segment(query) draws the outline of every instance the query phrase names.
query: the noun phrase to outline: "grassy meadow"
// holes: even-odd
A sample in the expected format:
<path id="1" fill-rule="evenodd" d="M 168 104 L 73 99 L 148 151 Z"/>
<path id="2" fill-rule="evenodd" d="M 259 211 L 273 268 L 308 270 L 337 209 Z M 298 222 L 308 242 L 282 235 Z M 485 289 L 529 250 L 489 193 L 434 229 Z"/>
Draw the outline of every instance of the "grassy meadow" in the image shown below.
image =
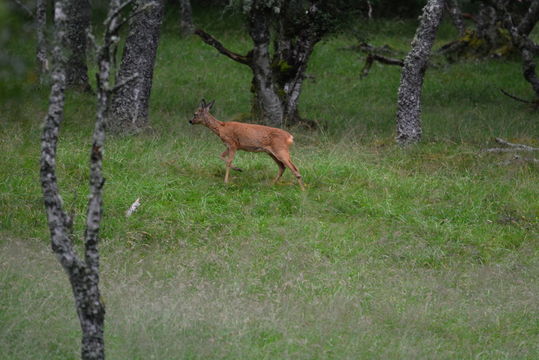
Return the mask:
<path id="1" fill-rule="evenodd" d="M 308 189 L 303 193 L 288 170 L 278 185 L 270 185 L 278 169 L 268 155 L 239 152 L 234 163 L 245 172 L 232 174 L 231 184 L 223 184 L 225 165 L 218 157 L 225 147 L 207 128 L 187 124 L 201 97 L 217 100 L 214 113 L 219 120 L 244 119 L 250 105 L 250 69 L 221 55 L 195 37 L 179 38 L 173 15 L 169 14 L 158 54 L 151 103 L 151 130 L 132 137 L 108 137 L 105 154 L 105 212 L 101 231 L 102 293 L 106 308 L 106 351 L 108 359 L 539 359 L 539 173 L 537 165 L 516 161 L 503 165 L 513 154 L 487 154 L 481 150 L 494 146 L 494 136 L 539 147 L 539 125 L 537 112 L 500 94 L 499 87 L 523 97 L 532 95 L 517 60 L 491 60 L 439 66 L 427 70 L 423 100 L 424 139 L 419 145 L 403 149 L 394 144 L 396 97 L 401 69 L 374 64 L 369 77 L 359 79 L 363 56 L 345 48 L 357 43 L 351 34 L 335 34 L 316 47 L 300 104 L 301 114 L 320 123 L 319 130 L 289 129 L 296 137 L 291 156 L 302 173 Z M 40 125 L 47 110 L 48 89 L 39 87 L 33 67 L 34 43 L 30 27 L 13 24 L 22 35 L 9 37 L 4 46 L 24 67 L 6 75 L 0 86 L 0 267 L 0 359 L 76 359 L 79 355 L 80 332 L 68 280 L 50 249 L 39 178 Z M 59 183 L 66 209 L 76 215 L 75 242 L 80 249 L 88 190 L 88 156 L 96 109 L 93 95 L 68 93 L 57 158 Z M 375 21 L 368 24 L 361 20 L 356 29 L 371 43 L 406 50 L 415 31 L 415 21 Z M 195 19 L 236 53 L 249 51 L 250 40 L 235 16 L 198 10 Z M 449 24 L 442 25 L 436 44 L 453 40 L 455 33 Z M 134 215 L 126 219 L 124 212 L 140 196 L 142 204 Z"/>

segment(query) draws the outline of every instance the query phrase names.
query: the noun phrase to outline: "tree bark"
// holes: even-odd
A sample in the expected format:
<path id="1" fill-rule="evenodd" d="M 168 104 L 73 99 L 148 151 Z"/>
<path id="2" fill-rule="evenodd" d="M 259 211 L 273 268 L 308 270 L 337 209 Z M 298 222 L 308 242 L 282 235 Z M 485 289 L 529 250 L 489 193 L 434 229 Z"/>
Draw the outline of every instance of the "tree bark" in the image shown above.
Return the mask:
<path id="1" fill-rule="evenodd" d="M 137 4 L 142 10 L 130 20 L 128 33 L 117 79 L 117 83 L 122 83 L 128 79 L 138 75 L 138 79 L 119 89 L 112 99 L 111 116 L 108 125 L 111 131 L 116 133 L 127 134 L 139 131 L 149 125 L 148 112 L 155 60 L 158 46 L 163 15 L 163 0 L 139 0 Z"/>
<path id="2" fill-rule="evenodd" d="M 298 105 L 307 66 L 315 44 L 316 42 L 309 38 L 300 36 L 296 40 L 284 39 L 280 41 L 281 47 L 277 48 L 272 60 L 272 71 L 275 84 L 281 103 L 283 115 L 282 123 L 289 125 L 296 124 L 303 120 L 299 114 Z M 282 44 L 286 44 L 285 48 Z"/>
<path id="3" fill-rule="evenodd" d="M 535 26 L 538 20 L 539 16 L 539 1 L 533 0 L 526 14 L 523 18 L 517 29 L 518 33 L 519 33 L 525 36 L 529 35 Z"/>
<path id="4" fill-rule="evenodd" d="M 499 0 L 495 3 L 499 11 L 504 13 L 504 23 L 511 36 L 513 42 L 518 48 L 521 54 L 523 75 L 526 81 L 531 85 L 536 97 L 539 97 L 539 77 L 537 76 L 536 69 L 535 56 L 539 51 L 539 46 L 532 41 L 529 37 L 529 35 L 539 20 L 539 0 L 533 0 L 526 14 L 522 19 L 520 24 L 516 25 L 512 15 L 506 10 L 504 2 Z"/>
<path id="5" fill-rule="evenodd" d="M 463 20 L 462 12 L 459 5 L 457 0 L 447 0 L 446 2 L 446 6 L 452 22 L 456 28 L 459 34 L 459 38 L 463 36 L 465 32 L 466 29 Z"/>
<path id="6" fill-rule="evenodd" d="M 486 45 L 486 49 L 495 49 L 501 45 L 501 40 L 497 30 L 499 29 L 498 22 L 499 18 L 495 8 L 491 6 L 486 6 L 480 3 L 480 8 L 479 12 L 477 16 L 477 35 L 480 39 L 484 39 L 487 43 Z"/>
<path id="7" fill-rule="evenodd" d="M 66 53 L 67 57 L 66 70 L 66 87 L 82 91 L 92 91 L 88 81 L 88 70 L 86 61 L 87 39 L 87 32 L 90 28 L 91 6 L 89 0 L 72 0 L 66 3 L 65 13 L 67 17 L 66 26 L 66 42 L 67 46 Z"/>
<path id="8" fill-rule="evenodd" d="M 297 29 L 297 24 L 291 24 L 287 22 L 287 17 L 280 17 L 274 55 L 272 63 L 273 76 L 278 90 L 277 93 L 281 100 L 283 108 L 283 122 L 287 125 L 291 125 L 303 122 L 310 126 L 315 126 L 315 123 L 301 118 L 298 109 L 299 97 L 301 93 L 302 87 L 310 57 L 316 44 L 320 41 L 327 30 L 322 28 L 318 22 L 320 11 L 316 5 L 312 4 L 302 15 L 301 22 L 305 25 L 300 27 L 299 31 L 291 31 L 292 27 Z"/>
<path id="9" fill-rule="evenodd" d="M 105 308 L 102 302 L 99 287 L 99 253 L 98 248 L 100 224 L 102 215 L 102 194 L 104 183 L 102 172 L 102 161 L 105 133 L 105 118 L 108 112 L 109 96 L 115 89 L 111 89 L 108 84 L 110 66 L 117 41 L 117 33 L 119 29 L 118 10 L 120 6 L 118 0 L 113 0 L 105 25 L 107 28 L 104 39 L 104 45 L 99 49 L 98 56 L 99 71 L 97 85 L 98 104 L 96 122 L 90 156 L 90 189 L 84 238 L 84 260 L 75 253 L 72 240 L 73 220 L 63 209 L 63 202 L 59 193 L 56 175 L 56 156 L 59 130 L 64 114 L 65 93 L 67 76 L 66 71 L 66 60 L 63 54 L 66 44 L 66 36 L 69 26 L 65 0 L 56 0 L 55 5 L 55 44 L 53 50 L 52 86 L 49 101 L 49 109 L 44 121 L 41 143 L 40 177 L 51 240 L 51 247 L 69 278 L 82 331 L 81 356 L 82 360 L 101 360 L 105 358 L 104 341 L 104 326 Z"/>
<path id="10" fill-rule="evenodd" d="M 192 15 L 192 8 L 190 0 L 179 0 L 180 8 L 180 34 L 183 36 L 192 35 L 195 29 L 193 22 Z"/>
<path id="11" fill-rule="evenodd" d="M 420 141 L 422 132 L 421 121 L 421 95 L 424 76 L 431 51 L 435 38 L 436 31 L 439 25 L 443 11 L 444 0 L 429 0 L 423 9 L 423 13 L 414 38 L 411 45 L 412 49 L 406 57 L 404 62 L 398 94 L 397 127 L 397 133 L 396 140 L 401 145 L 406 145 Z"/>
<path id="12" fill-rule="evenodd" d="M 40 79 L 40 83 L 44 84 L 49 71 L 49 65 L 47 52 L 46 29 L 47 0 L 37 0 L 36 5 L 36 24 L 37 46 L 36 57 Z"/>
<path id="13" fill-rule="evenodd" d="M 71 284 L 82 331 L 82 338 L 81 355 L 82 359 L 104 359 L 104 352 L 103 331 L 105 310 L 101 302 L 99 290 L 99 266 L 97 248 L 97 238 L 89 235 L 86 240 L 86 261 L 82 261 L 75 253 L 71 239 L 72 227 L 72 219 L 63 209 L 62 200 L 59 194 L 56 176 L 56 151 L 58 139 L 59 128 L 62 121 L 65 98 L 66 78 L 66 64 L 63 57 L 61 44 L 65 44 L 65 40 L 68 30 L 66 4 L 61 0 L 55 2 L 55 45 L 53 51 L 54 68 L 52 75 L 52 86 L 49 101 L 49 110 L 44 121 L 41 150 L 40 175 L 49 227 L 51 235 L 51 246 L 61 264 L 67 273 Z M 92 192 L 91 197 L 89 211 L 97 216 L 92 218 L 92 229 L 99 228 L 101 194 Z M 95 235 L 95 230 L 90 232 Z"/>
<path id="14" fill-rule="evenodd" d="M 253 92 L 253 106 L 252 111 L 255 118 L 270 126 L 281 127 L 283 120 L 283 108 L 281 102 L 274 86 L 270 55 L 270 10 L 265 8 L 258 8 L 253 3 L 249 18 L 249 33 L 253 41 L 253 48 L 251 51 L 251 60 L 250 64 L 253 74 L 252 86 Z"/>

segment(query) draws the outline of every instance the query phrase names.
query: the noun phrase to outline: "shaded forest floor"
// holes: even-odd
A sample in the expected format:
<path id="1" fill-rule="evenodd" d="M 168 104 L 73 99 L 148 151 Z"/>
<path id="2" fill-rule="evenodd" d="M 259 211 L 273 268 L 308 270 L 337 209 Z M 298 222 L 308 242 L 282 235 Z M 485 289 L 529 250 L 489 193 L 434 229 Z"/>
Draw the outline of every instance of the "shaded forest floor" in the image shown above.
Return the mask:
<path id="1" fill-rule="evenodd" d="M 216 99 L 215 117 L 222 120 L 243 119 L 250 106 L 250 74 L 248 69 L 225 58 L 196 38 L 179 38 L 171 21 L 164 31 L 157 61 L 151 107 L 152 130 L 132 137 L 108 138 L 105 156 L 105 213 L 102 232 L 103 297 L 107 308 L 106 327 L 107 356 L 111 359 L 358 359 L 534 359 L 539 358 L 539 173 L 537 165 L 510 160 L 513 154 L 486 154 L 481 150 L 493 146 L 494 136 L 539 147 L 538 113 L 500 94 L 499 87 L 519 95 L 532 94 L 515 60 L 492 60 L 435 67 L 427 72 L 423 102 L 424 142 L 408 149 L 400 149 L 393 142 L 399 68 L 375 65 L 367 78 L 359 79 L 362 62 L 357 53 L 341 50 L 356 43 L 347 33 L 334 36 L 317 47 L 308 71 L 314 79 L 307 82 L 300 101 L 302 114 L 322 125 L 316 133 L 292 128 L 296 142 L 291 154 L 304 176 L 308 191 L 301 192 L 288 171 L 277 186 L 269 184 L 278 170 L 272 160 L 263 154 L 238 153 L 235 164 L 245 172 L 233 174 L 231 185 L 223 185 L 222 142 L 204 127 L 190 127 L 187 121 L 201 98 Z M 32 66 L 33 43 L 18 36 L 7 45 L 28 65 L 0 86 L 0 174 L 0 359 L 69 359 L 79 354 L 79 330 L 68 281 L 50 251 L 38 175 L 40 125 L 47 108 L 48 89 L 38 88 Z M 91 95 L 69 93 L 58 156 L 59 181 L 67 209 L 76 214 L 75 242 L 80 246 L 86 205 L 89 147 L 96 103 Z M 370 43 L 406 49 L 415 30 L 413 21 L 387 21 L 358 26 Z M 213 23 L 209 14 L 200 14 L 198 21 L 236 52 L 248 51 L 250 42 L 236 19 L 223 18 Z M 125 219 L 124 212 L 138 196 L 143 204 L 133 216 Z M 455 33 L 444 24 L 437 43 L 450 41 Z"/>

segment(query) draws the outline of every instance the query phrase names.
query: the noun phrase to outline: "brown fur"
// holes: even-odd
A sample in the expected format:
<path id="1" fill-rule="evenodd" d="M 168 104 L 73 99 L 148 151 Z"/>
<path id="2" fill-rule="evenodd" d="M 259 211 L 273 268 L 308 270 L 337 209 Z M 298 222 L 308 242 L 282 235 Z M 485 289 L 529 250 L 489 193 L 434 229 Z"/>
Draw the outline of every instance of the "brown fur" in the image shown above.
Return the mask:
<path id="1" fill-rule="evenodd" d="M 302 178 L 297 167 L 292 163 L 289 152 L 289 148 L 293 143 L 293 136 L 285 130 L 261 125 L 240 123 L 238 122 L 222 122 L 213 117 L 209 112 L 214 102 L 207 105 L 203 99 L 193 118 L 190 122 L 192 124 L 201 124 L 207 127 L 218 136 L 228 148 L 220 155 L 226 164 L 225 183 L 228 182 L 230 168 L 241 171 L 242 170 L 231 166 L 236 150 L 242 150 L 252 152 L 265 152 L 278 164 L 279 172 L 273 183 L 278 181 L 286 168 L 289 168 L 295 175 L 302 190 L 304 190 Z"/>

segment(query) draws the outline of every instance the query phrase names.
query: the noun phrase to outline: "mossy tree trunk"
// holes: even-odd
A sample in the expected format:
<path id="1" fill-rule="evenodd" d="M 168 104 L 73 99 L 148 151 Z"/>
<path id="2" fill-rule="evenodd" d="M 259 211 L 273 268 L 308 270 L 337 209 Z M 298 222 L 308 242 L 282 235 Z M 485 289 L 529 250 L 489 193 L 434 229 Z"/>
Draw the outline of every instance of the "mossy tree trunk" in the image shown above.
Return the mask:
<path id="1" fill-rule="evenodd" d="M 299 116 L 298 105 L 308 63 L 314 47 L 321 39 L 327 29 L 319 25 L 318 20 L 320 13 L 315 5 L 310 6 L 307 11 L 291 15 L 282 15 L 288 11 L 285 5 L 280 10 L 280 15 L 273 14 L 273 8 L 266 6 L 266 1 L 254 0 L 248 13 L 248 26 L 249 34 L 253 42 L 253 48 L 247 55 L 241 55 L 233 52 L 224 47 L 219 41 L 199 28 L 195 31 L 206 43 L 214 47 L 221 53 L 238 62 L 249 66 L 253 74 L 251 90 L 253 94 L 251 111 L 253 120 L 267 125 L 279 127 L 293 125 L 303 121 L 311 126 L 315 125 Z M 274 52 L 270 52 L 272 41 Z"/>
<path id="2" fill-rule="evenodd" d="M 254 118 L 259 121 L 268 125 L 278 127 L 282 126 L 284 113 L 282 103 L 277 93 L 278 89 L 275 85 L 270 53 L 270 43 L 271 39 L 270 32 L 270 9 L 263 7 L 257 9 L 254 3 L 248 19 L 249 34 L 253 42 L 253 48 L 249 54 L 249 65 L 253 73 L 252 86 L 253 97 L 252 112 Z"/>
<path id="3" fill-rule="evenodd" d="M 404 61 L 398 93 L 397 130 L 396 140 L 401 145 L 406 145 L 419 142 L 422 134 L 421 117 L 421 95 L 424 76 L 434 41 L 436 32 L 442 16 L 444 4 L 444 0 L 429 0 L 423 9 L 423 13 L 414 38 L 411 45 L 413 47 L 406 57 Z"/>
<path id="4" fill-rule="evenodd" d="M 311 6 L 304 15 L 303 22 L 304 26 L 300 27 L 296 24 L 288 21 L 289 17 L 280 17 L 275 38 L 274 45 L 275 51 L 272 60 L 272 69 L 273 77 L 282 106 L 283 110 L 283 123 L 287 125 L 293 125 L 302 122 L 313 127 L 314 123 L 302 118 L 299 114 L 298 107 L 299 99 L 306 74 L 308 64 L 315 45 L 321 40 L 324 33 L 316 25 L 316 18 L 319 14 L 319 10 L 315 6 Z"/>

